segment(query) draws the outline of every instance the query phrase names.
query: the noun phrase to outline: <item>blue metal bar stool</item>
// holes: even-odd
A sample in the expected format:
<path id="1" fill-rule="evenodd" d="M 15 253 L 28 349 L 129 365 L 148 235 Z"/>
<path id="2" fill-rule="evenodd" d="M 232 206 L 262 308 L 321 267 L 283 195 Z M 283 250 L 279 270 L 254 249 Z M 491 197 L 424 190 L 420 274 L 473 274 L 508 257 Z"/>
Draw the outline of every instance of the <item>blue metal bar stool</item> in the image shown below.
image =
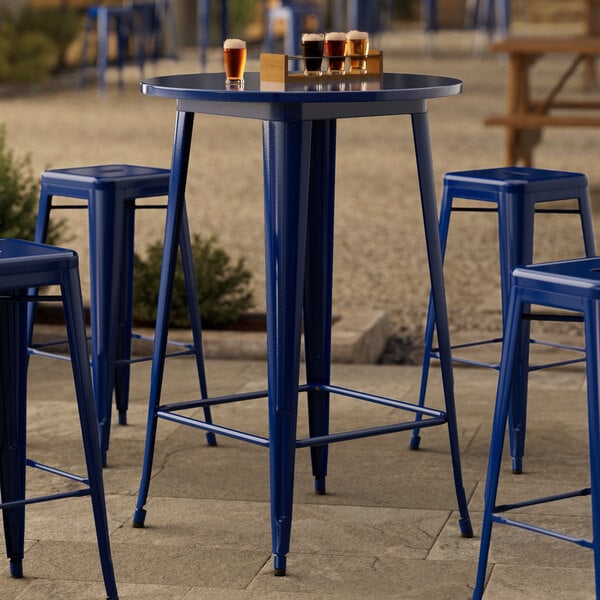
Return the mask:
<path id="1" fill-rule="evenodd" d="M 506 323 L 510 274 L 515 266 L 533 263 L 534 229 L 534 217 L 536 213 L 575 214 L 580 215 L 585 256 L 592 257 L 596 253 L 587 178 L 584 174 L 524 167 L 497 168 L 447 173 L 444 180 L 439 226 L 442 252 L 446 249 L 451 213 L 455 211 L 472 212 L 496 212 L 498 217 L 499 257 L 503 323 Z M 521 473 L 525 439 L 526 389 L 520 385 L 515 385 L 511 417 L 511 449 L 514 473 Z M 423 367 L 419 402 L 424 404 L 431 359 L 440 358 L 433 345 L 434 319 L 433 305 L 430 300 L 425 330 Z M 529 323 L 522 327 L 519 368 L 522 378 L 527 378 L 529 343 L 542 343 L 546 345 L 560 345 L 529 339 Z M 499 365 L 476 360 L 472 360 L 454 355 L 453 360 L 458 363 L 497 369 Z M 502 336 L 453 347 L 454 351 L 462 348 L 502 342 Z M 577 208 L 551 207 L 551 203 L 566 200 L 576 200 Z M 550 363 L 546 365 L 531 367 L 536 369 L 584 360 L 578 356 L 572 360 Z M 414 430 L 410 445 L 414 449 L 419 448 L 419 430 Z M 478 205 L 454 206 L 454 200 L 478 201 Z M 542 315 L 530 315 L 531 319 L 543 320 L 550 317 Z M 566 316 L 551 318 L 568 320 L 573 318 Z M 482 203 L 492 204 L 492 207 L 482 207 Z"/>
<path id="2" fill-rule="evenodd" d="M 105 6 L 92 6 L 87 9 L 82 50 L 81 71 L 80 84 L 83 85 L 88 66 L 88 59 L 89 39 L 95 22 L 96 25 L 97 37 L 97 73 L 100 92 L 104 93 L 106 86 L 106 71 L 108 64 L 108 41 L 110 29 L 114 26 L 117 38 L 117 55 L 118 79 L 119 87 L 123 88 L 123 77 L 122 70 L 127 57 L 128 41 L 133 19 L 133 12 L 131 7 Z"/>
<path id="3" fill-rule="evenodd" d="M 125 424 L 129 393 L 130 363 L 148 360 L 152 357 L 131 357 L 131 340 L 144 338 L 132 331 L 133 272 L 135 212 L 140 209 L 165 209 L 165 204 L 139 204 L 135 200 L 168 195 L 170 170 L 143 166 L 117 164 L 47 170 L 42 173 L 35 241 L 43 243 L 46 239 L 51 209 L 88 209 L 90 268 L 91 360 L 95 399 L 101 435 L 101 447 L 104 464 L 109 445 L 112 397 L 114 391 L 120 424 Z M 195 310 L 190 312 L 193 344 L 168 343 L 176 348 L 168 356 L 195 355 L 201 388 L 206 395 L 206 388 L 200 317 Z M 184 215 L 180 240 L 180 246 L 188 304 L 198 305 L 190 237 L 187 219 Z M 31 348 L 32 353 L 61 358 L 65 357 L 47 351 L 52 342 Z M 61 204 L 54 201 L 54 197 L 84 199 L 84 204 Z M 207 437 L 211 445 L 215 444 L 214 434 L 209 433 Z M 29 326 L 31 330 L 34 316 L 32 305 Z M 210 409 L 206 408 L 205 414 L 210 421 Z"/>
<path id="4" fill-rule="evenodd" d="M 507 319 L 491 438 L 485 489 L 484 509 L 478 570 L 473 599 L 478 600 L 483 595 L 492 528 L 494 523 L 509 525 L 574 543 L 594 551 L 596 598 L 600 593 L 600 391 L 598 367 L 600 363 L 600 258 L 585 258 L 575 260 L 547 263 L 517 268 L 513 271 L 507 313 Z M 586 359 L 590 486 L 581 490 L 496 506 L 496 496 L 500 473 L 501 457 L 517 363 L 520 340 L 519 330 L 526 322 L 531 304 L 580 312 L 583 316 Z M 592 540 L 574 537 L 505 516 L 506 511 L 580 496 L 591 496 Z M 519 385 L 527 385 L 526 377 Z"/>
<path id="5" fill-rule="evenodd" d="M 285 26 L 284 33 L 284 54 L 296 56 L 301 54 L 301 45 L 302 23 L 304 18 L 308 16 L 314 17 L 317 23 L 316 27 L 317 31 L 321 30 L 323 21 L 320 6 L 317 2 L 313 2 L 309 0 L 284 0 L 271 6 L 268 2 L 265 5 L 265 50 L 269 52 L 272 51 L 274 43 L 274 33 L 275 23 L 280 20 L 284 22 Z"/>
<path id="6" fill-rule="evenodd" d="M 132 13 L 132 30 L 136 38 L 137 50 L 137 58 L 140 70 L 143 76 L 147 54 L 149 52 L 152 60 L 156 62 L 160 55 L 161 47 L 160 49 L 161 41 L 160 37 L 161 29 L 161 21 L 159 17 L 158 7 L 156 2 L 145 2 L 133 1 L 130 5 Z"/>
<path id="7" fill-rule="evenodd" d="M 198 24 L 198 41 L 200 48 L 200 62 L 203 71 L 205 69 L 207 61 L 207 49 L 209 44 L 210 38 L 211 0 L 197 0 Z M 220 0 L 220 24 L 222 40 L 224 40 L 228 37 L 229 25 L 229 19 L 228 0 Z"/>
<path id="8" fill-rule="evenodd" d="M 90 496 L 92 505 L 104 583 L 108 597 L 114 600 L 118 598 L 111 555 L 102 476 L 102 468 L 97 426 L 94 409 L 77 256 L 74 251 L 13 239 L 0 239 L 0 491 L 7 556 L 10 561 L 10 572 L 13 577 L 23 577 L 25 507 L 29 504 L 72 497 Z M 62 301 L 66 326 L 87 470 L 87 478 L 26 458 L 26 417 L 28 350 L 27 303 L 35 300 Z M 67 479 L 77 484 L 76 489 L 26 499 L 25 478 L 26 465 Z M 60 286 L 60 296 L 34 296 L 27 291 L 42 286 Z"/>

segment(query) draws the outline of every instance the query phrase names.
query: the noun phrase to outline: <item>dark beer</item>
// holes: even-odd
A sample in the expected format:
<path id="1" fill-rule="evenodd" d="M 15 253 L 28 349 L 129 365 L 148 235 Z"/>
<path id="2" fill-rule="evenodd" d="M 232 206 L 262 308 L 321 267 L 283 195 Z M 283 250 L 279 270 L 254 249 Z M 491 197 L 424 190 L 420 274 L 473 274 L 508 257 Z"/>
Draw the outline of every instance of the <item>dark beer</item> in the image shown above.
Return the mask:
<path id="1" fill-rule="evenodd" d="M 243 40 L 235 39 L 227 39 L 224 43 L 223 52 L 226 77 L 226 83 L 239 86 L 243 85 L 247 51 L 246 44 Z"/>
<path id="2" fill-rule="evenodd" d="M 302 53 L 305 63 L 305 67 L 304 74 L 319 76 L 322 74 L 321 67 L 323 54 L 324 38 L 322 34 L 303 34 L 301 42 Z"/>
<path id="3" fill-rule="evenodd" d="M 345 70 L 346 38 L 346 34 L 341 32 L 330 32 L 326 34 L 325 39 L 324 48 L 325 54 L 328 58 L 328 73 L 344 74 Z"/>
<path id="4" fill-rule="evenodd" d="M 367 59 L 369 48 L 369 40 L 368 33 L 354 30 L 348 33 L 347 40 L 347 50 L 350 57 L 351 73 L 358 73 L 367 74 Z"/>

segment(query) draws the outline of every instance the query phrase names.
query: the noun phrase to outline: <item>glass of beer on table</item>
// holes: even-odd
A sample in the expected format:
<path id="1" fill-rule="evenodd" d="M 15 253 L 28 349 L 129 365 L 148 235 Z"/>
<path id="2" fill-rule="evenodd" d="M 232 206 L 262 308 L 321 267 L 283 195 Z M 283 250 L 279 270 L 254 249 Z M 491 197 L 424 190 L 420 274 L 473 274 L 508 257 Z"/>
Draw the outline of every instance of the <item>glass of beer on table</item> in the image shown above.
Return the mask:
<path id="1" fill-rule="evenodd" d="M 244 84 L 244 75 L 246 62 L 247 50 L 245 41 L 238 39 L 226 39 L 223 46 L 223 53 L 226 78 L 226 86 L 233 88 L 243 88 Z"/>
<path id="2" fill-rule="evenodd" d="M 304 74 L 310 76 L 322 76 L 321 66 L 323 56 L 324 38 L 323 34 L 313 33 L 306 33 L 302 35 L 301 42 L 302 55 L 304 59 L 305 65 Z"/>
<path id="3" fill-rule="evenodd" d="M 325 55 L 328 57 L 328 73 L 337 74 L 344 74 L 345 70 L 346 38 L 346 33 L 342 32 L 328 32 L 325 37 L 324 48 Z"/>
<path id="4" fill-rule="evenodd" d="M 368 32 L 353 30 L 348 32 L 347 37 L 347 53 L 350 57 L 350 72 L 365 74 L 367 73 L 367 58 L 369 50 L 369 37 Z"/>

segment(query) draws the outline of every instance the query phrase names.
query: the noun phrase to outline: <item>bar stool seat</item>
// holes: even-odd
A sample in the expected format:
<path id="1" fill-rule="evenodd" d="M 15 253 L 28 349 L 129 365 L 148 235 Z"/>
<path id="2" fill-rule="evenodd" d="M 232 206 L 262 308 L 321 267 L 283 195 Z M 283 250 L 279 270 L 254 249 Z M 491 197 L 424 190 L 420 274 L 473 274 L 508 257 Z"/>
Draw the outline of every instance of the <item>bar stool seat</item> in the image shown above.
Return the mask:
<path id="1" fill-rule="evenodd" d="M 541 264 L 517 268 L 513 271 L 507 313 L 507 317 L 488 461 L 480 552 L 477 579 L 473 599 L 479 600 L 483 593 L 493 523 L 510 525 L 574 543 L 593 550 L 594 558 L 596 597 L 600 596 L 600 390 L 598 369 L 600 362 L 600 258 L 585 258 L 581 259 Z M 496 497 L 500 473 L 501 458 L 516 364 L 518 360 L 519 330 L 522 326 L 532 304 L 580 312 L 583 316 L 586 360 L 590 486 L 577 491 L 496 506 Z M 504 514 L 511 510 L 580 496 L 591 496 L 592 540 L 577 538 L 521 521 L 508 518 Z M 518 385 L 527 385 L 527 378 Z"/>
<path id="2" fill-rule="evenodd" d="M 140 209 L 153 210 L 166 208 L 164 204 L 151 203 L 141 204 L 137 200 L 168 195 L 171 170 L 153 167 L 122 164 L 112 164 L 47 170 L 42 173 L 35 241 L 41 243 L 46 241 L 51 210 L 88 209 L 90 270 L 91 361 L 96 405 L 101 435 L 101 447 L 104 464 L 109 446 L 112 397 L 114 391 L 120 424 L 125 424 L 129 397 L 130 363 L 151 360 L 150 356 L 132 358 L 132 339 L 150 339 L 134 332 L 132 323 L 135 214 Z M 171 351 L 168 356 L 195 355 L 202 389 L 206 388 L 200 318 L 196 311 L 189 311 L 195 318 L 191 318 L 193 344 L 169 342 Z M 198 302 L 188 223 L 184 213 L 179 241 L 188 304 Z M 65 358 L 47 350 L 53 342 L 31 348 L 32 353 L 61 358 Z M 84 200 L 83 204 L 62 204 L 56 201 L 56 197 Z M 216 444 L 214 436 L 211 432 L 207 440 L 212 445 Z M 34 316 L 32 307 L 29 326 L 31 330 Z M 205 413 L 210 421 L 210 411 Z"/>
<path id="3" fill-rule="evenodd" d="M 452 212 L 497 212 L 498 224 L 500 283 L 502 306 L 502 322 L 506 321 L 510 275 L 514 267 L 533 263 L 534 235 L 535 214 L 543 213 L 560 215 L 574 214 L 580 217 L 583 244 L 582 251 L 586 257 L 595 256 L 596 252 L 587 177 L 580 173 L 524 167 L 502 167 L 447 173 L 444 177 L 439 226 L 442 253 L 445 254 Z M 525 434 L 526 391 L 522 386 L 515 386 L 511 415 L 511 451 L 514 473 L 521 473 Z M 434 311 L 430 300 L 425 330 L 423 367 L 419 402 L 424 405 L 431 359 L 439 359 L 438 351 L 433 347 Z M 468 347 L 501 343 L 502 335 L 489 339 L 473 341 L 453 348 L 453 362 L 498 370 L 499 364 L 460 356 L 460 351 Z M 560 344 L 530 339 L 528 321 L 521 329 L 521 339 L 519 368 L 528 369 L 529 343 L 536 343 L 565 348 Z M 536 369 L 582 361 L 580 354 L 573 358 L 535 366 Z M 411 439 L 411 448 L 418 449 L 420 441 L 419 431 L 415 430 Z M 569 209 L 555 203 L 573 199 L 577 206 Z M 552 320 L 574 320 L 570 315 L 553 316 Z M 546 315 L 531 315 L 530 319 L 542 320 L 550 318 Z M 456 205 L 455 201 L 460 199 L 468 202 Z"/>
<path id="4" fill-rule="evenodd" d="M 108 597 L 114 600 L 118 598 L 111 555 L 104 495 L 100 449 L 94 408 L 78 267 L 78 257 L 74 251 L 13 239 L 0 239 L 0 491 L 6 549 L 11 575 L 15 577 L 23 577 L 25 507 L 29 504 L 72 497 L 90 496 L 92 505 L 103 578 Z M 50 300 L 62 302 L 66 326 L 87 471 L 87 479 L 26 457 L 26 416 L 28 349 L 27 304 L 34 300 Z M 26 499 L 26 465 L 71 480 L 70 490 Z M 60 296 L 33 296 L 27 289 L 42 286 L 60 286 Z"/>

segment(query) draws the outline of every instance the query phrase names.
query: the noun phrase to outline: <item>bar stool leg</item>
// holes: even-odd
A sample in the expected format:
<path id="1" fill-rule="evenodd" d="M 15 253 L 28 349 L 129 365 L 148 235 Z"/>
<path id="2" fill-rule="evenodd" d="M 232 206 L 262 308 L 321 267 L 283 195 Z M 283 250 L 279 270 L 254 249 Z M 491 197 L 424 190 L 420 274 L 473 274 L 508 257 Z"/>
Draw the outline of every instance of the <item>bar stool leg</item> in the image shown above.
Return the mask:
<path id="1" fill-rule="evenodd" d="M 484 496 L 484 511 L 481 532 L 480 552 L 476 582 L 472 599 L 479 600 L 483 595 L 493 520 L 492 520 L 496 499 L 504 442 L 513 386 L 514 374 L 513 367 L 515 363 L 520 332 L 522 304 L 518 290 L 514 289 L 510 296 L 508 303 L 507 319 L 505 326 L 497 394 L 493 420 Z"/>
<path id="2" fill-rule="evenodd" d="M 600 592 L 600 387 L 599 383 L 600 369 L 600 302 L 596 301 L 589 301 L 585 313 L 585 336 L 587 384 L 588 422 L 590 477 L 592 520 L 592 534 L 594 559 L 595 589 Z"/>
<path id="3" fill-rule="evenodd" d="M 454 386 L 448 321 L 443 274 L 443 262 L 439 234 L 436 197 L 434 186 L 434 178 L 427 113 L 418 113 L 411 116 L 423 215 L 424 226 L 436 328 L 438 335 L 439 351 L 451 456 L 457 500 L 460 516 L 459 524 L 463 537 L 472 537 L 473 533 L 468 510 L 466 495 L 463 484 L 460 457 L 460 451 L 454 395 Z"/>
<path id="4" fill-rule="evenodd" d="M 297 412 L 301 320 L 302 316 L 302 293 L 305 268 L 306 235 L 311 129 L 311 122 L 283 122 L 263 122 L 264 152 L 265 223 L 267 326 L 270 477 L 272 541 L 275 575 L 285 575 L 291 530 Z"/>
<path id="5" fill-rule="evenodd" d="M 306 269 L 304 293 L 304 332 L 307 381 L 310 386 L 330 384 L 332 301 L 334 201 L 335 157 L 336 121 L 318 121 L 312 123 L 311 159 L 306 252 Z M 329 434 L 329 392 L 309 391 L 308 396 L 309 431 L 311 438 Z M 325 494 L 326 488 L 328 445 L 310 447 L 315 489 L 318 494 Z"/>
<path id="6" fill-rule="evenodd" d="M 596 250 L 595 235 L 592 223 L 592 213 L 588 187 L 586 187 L 579 189 L 578 202 L 582 228 L 585 253 L 586 257 L 592 257 L 597 255 Z"/>
<path id="7" fill-rule="evenodd" d="M 422 407 L 425 405 L 427 386 L 431 362 L 430 357 L 433 345 L 433 338 L 435 322 L 435 315 L 433 307 L 433 298 L 431 292 L 429 296 L 424 339 L 424 343 L 423 360 L 418 405 Z M 442 256 L 442 261 L 444 260 L 447 244 L 453 197 L 449 197 L 447 186 L 444 186 L 440 210 L 439 227 L 440 241 Z M 420 428 L 415 428 L 412 433 L 410 443 L 410 448 L 414 450 L 418 449 L 420 445 Z M 420 421 L 422 417 L 418 413 L 415 420 Z"/>
<path id="8" fill-rule="evenodd" d="M 135 225 L 135 199 L 131 199 L 124 202 L 122 229 L 123 235 L 123 248 L 121 254 L 121 274 L 119 278 L 120 286 L 120 292 L 118 310 L 118 324 L 116 350 L 114 392 L 119 425 L 126 425 L 130 384 L 132 339 L 131 335 L 133 323 L 133 277 L 135 249 L 134 245 Z M 118 222 L 113 225 L 118 226 Z"/>
<path id="9" fill-rule="evenodd" d="M 498 201 L 498 225 L 500 268 L 500 277 L 504 324 L 508 317 L 507 311 L 511 272 L 517 266 L 533 263 L 533 250 L 535 203 L 531 200 L 517 203 L 502 200 Z M 530 339 L 530 321 L 522 318 L 520 326 L 514 377 L 512 383 L 511 400 L 509 414 L 509 434 L 513 473 L 517 474 L 521 473 L 525 446 L 529 361 Z M 530 307 L 524 304 L 520 310 L 524 314 L 530 313 Z"/>
<path id="10" fill-rule="evenodd" d="M 108 12 L 108 8 L 100 6 L 97 9 L 97 63 L 99 87 L 100 94 L 104 94 L 106 87 L 106 73 L 108 54 L 108 31 L 109 25 Z"/>
<path id="11" fill-rule="evenodd" d="M 49 225 L 50 213 L 52 202 L 52 196 L 42 182 L 40 193 L 40 197 L 38 205 L 38 211 L 36 221 L 36 227 L 34 237 L 35 243 L 44 243 L 46 239 Z M 29 302 L 27 305 L 27 335 L 28 345 L 31 345 L 35 316 L 36 302 Z M 37 293 L 37 289 L 33 288 L 28 291 L 33 295 Z"/>
<path id="12" fill-rule="evenodd" d="M 22 501 L 25 497 L 26 439 L 26 380 L 27 376 L 26 311 L 26 303 L 12 302 L 0 302 L 0 370 L 0 495 L 3 502 Z M 3 508 L 4 532 L 7 556 L 10 561 L 10 572 L 13 577 L 21 578 L 23 574 L 25 507 Z"/>
<path id="13" fill-rule="evenodd" d="M 77 399 L 84 451 L 86 461 L 94 519 L 102 571 L 105 586 L 109 599 L 118 599 L 118 594 L 115 579 L 111 554 L 102 475 L 102 462 L 96 417 L 93 400 L 90 396 L 92 386 L 86 339 L 85 321 L 81 303 L 81 290 L 78 272 L 71 268 L 65 274 L 61 287 L 67 333 L 71 355 L 71 362 Z"/>
<path id="14" fill-rule="evenodd" d="M 125 222 L 127 212 L 123 203 L 103 199 L 104 191 L 96 190 L 89 199 L 90 295 L 96 300 L 90 303 L 91 315 L 92 355 L 91 357 L 95 400 L 101 437 L 100 443 L 103 462 L 105 464 L 109 445 L 113 391 L 115 386 L 115 371 L 117 348 L 117 338 L 113 324 L 119 321 L 119 297 L 120 291 L 115 284 L 120 280 L 121 263 L 117 259 L 123 247 L 124 241 L 124 232 L 123 227 L 114 228 L 112 224 Z M 109 239 L 102 233 L 113 230 L 113 236 Z"/>

